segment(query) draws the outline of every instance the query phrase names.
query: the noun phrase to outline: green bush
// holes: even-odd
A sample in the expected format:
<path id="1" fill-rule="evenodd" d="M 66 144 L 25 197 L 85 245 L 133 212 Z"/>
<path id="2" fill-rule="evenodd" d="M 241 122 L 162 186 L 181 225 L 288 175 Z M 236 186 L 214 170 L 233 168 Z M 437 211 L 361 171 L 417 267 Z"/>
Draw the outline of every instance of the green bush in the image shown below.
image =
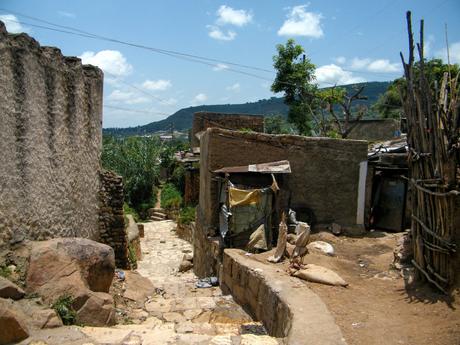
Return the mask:
<path id="1" fill-rule="evenodd" d="M 194 207 L 188 206 L 183 208 L 182 208 L 179 213 L 179 223 L 181 224 L 185 224 L 185 225 L 189 224 L 194 221 L 195 221 L 195 212 L 196 208 Z"/>
<path id="2" fill-rule="evenodd" d="M 123 210 L 125 215 L 128 214 L 132 215 L 134 219 L 136 222 L 140 222 L 140 217 L 136 210 L 132 208 L 125 202 L 123 206 Z"/>
<path id="3" fill-rule="evenodd" d="M 182 197 L 180 192 L 172 183 L 168 183 L 163 186 L 161 193 L 161 207 L 165 209 L 179 209 L 182 203 Z"/>
<path id="4" fill-rule="evenodd" d="M 76 313 L 74 309 L 72 308 L 73 298 L 69 295 L 65 294 L 65 295 L 60 296 L 56 302 L 52 305 L 52 307 L 60 317 L 64 325 L 72 325 L 76 323 Z"/>
<path id="5" fill-rule="evenodd" d="M 10 269 L 6 266 L 0 266 L 0 276 L 6 278 L 8 278 L 12 273 Z"/>

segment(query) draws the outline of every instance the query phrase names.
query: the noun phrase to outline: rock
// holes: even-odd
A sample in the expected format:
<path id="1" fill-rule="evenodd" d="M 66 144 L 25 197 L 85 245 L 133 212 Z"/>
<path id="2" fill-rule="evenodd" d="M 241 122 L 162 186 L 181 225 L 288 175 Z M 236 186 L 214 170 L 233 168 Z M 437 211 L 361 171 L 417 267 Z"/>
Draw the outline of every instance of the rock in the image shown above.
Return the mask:
<path id="1" fill-rule="evenodd" d="M 394 258 L 393 264 L 398 268 L 398 265 L 401 269 L 405 265 L 410 263 L 413 258 L 413 252 L 412 239 L 410 233 L 406 233 L 398 239 L 397 245 L 393 252 Z"/>
<path id="2" fill-rule="evenodd" d="M 307 247 L 309 251 L 315 251 L 326 255 L 333 256 L 335 253 L 334 249 L 332 245 L 326 242 L 322 241 L 315 241 L 308 244 Z"/>
<path id="3" fill-rule="evenodd" d="M 123 295 L 124 297 L 143 305 L 146 299 L 154 294 L 155 289 L 151 281 L 147 278 L 140 275 L 139 273 L 131 271 L 125 271 L 125 291 Z"/>
<path id="4" fill-rule="evenodd" d="M 179 268 L 179 272 L 185 272 L 189 270 L 193 267 L 193 263 L 189 262 L 191 261 L 183 260 L 180 265 Z"/>
<path id="5" fill-rule="evenodd" d="M 0 299 L 0 345 L 16 343 L 29 337 L 29 332 L 27 327 L 25 323 L 24 324 L 25 315 L 14 307 L 13 303 L 14 302 L 10 300 Z"/>
<path id="6" fill-rule="evenodd" d="M 0 297 L 3 298 L 9 298 L 15 300 L 21 299 L 24 295 L 25 294 L 23 290 L 19 287 L 7 279 L 0 276 Z"/>
<path id="7" fill-rule="evenodd" d="M 324 267 L 312 264 L 307 264 L 304 269 L 298 271 L 293 274 L 296 277 L 312 282 L 320 283 L 328 285 L 342 286 L 346 286 L 348 285 L 338 274 L 331 270 Z"/>
<path id="8" fill-rule="evenodd" d="M 335 235 L 340 235 L 342 232 L 342 228 L 339 224 L 335 223 L 332 223 L 331 228 L 332 233 Z"/>
<path id="9" fill-rule="evenodd" d="M 38 293 L 47 302 L 54 301 L 64 294 L 77 295 L 87 289 L 97 292 L 108 292 L 113 279 L 115 267 L 114 253 L 111 247 L 91 240 L 79 238 L 59 238 L 51 240 L 33 243 L 30 256 L 30 263 L 26 280 L 27 292 Z"/>
<path id="10" fill-rule="evenodd" d="M 76 297 L 72 306 L 77 312 L 77 318 L 76 320 L 78 324 L 97 326 L 108 326 L 116 324 L 115 313 L 112 296 L 106 293 L 88 291 L 87 293 Z"/>
<path id="11" fill-rule="evenodd" d="M 192 255 L 188 253 L 183 256 L 183 260 L 184 260 L 188 261 L 193 262 L 193 255 Z"/>
<path id="12" fill-rule="evenodd" d="M 45 329 L 58 327 L 63 326 L 61 319 L 58 315 L 54 309 L 51 309 L 44 306 L 39 298 L 35 299 L 23 299 L 17 302 L 18 305 L 23 312 L 27 317 L 26 324 L 31 328 Z"/>

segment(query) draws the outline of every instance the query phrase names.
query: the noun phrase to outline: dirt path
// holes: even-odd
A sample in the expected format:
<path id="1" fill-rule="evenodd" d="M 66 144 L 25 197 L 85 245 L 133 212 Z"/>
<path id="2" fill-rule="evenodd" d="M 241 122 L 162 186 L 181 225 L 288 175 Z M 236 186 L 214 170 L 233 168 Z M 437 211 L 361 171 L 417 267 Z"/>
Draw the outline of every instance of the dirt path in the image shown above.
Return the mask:
<path id="1" fill-rule="evenodd" d="M 260 323 L 253 322 L 249 315 L 237 304 L 233 300 L 231 296 L 223 296 L 220 289 L 216 287 L 198 289 L 194 286 L 198 278 L 191 272 L 179 273 L 178 268 L 184 254 L 192 252 L 192 246 L 187 242 L 178 238 L 175 233 L 175 223 L 171 221 L 158 221 L 144 224 L 145 230 L 145 237 L 142 242 L 143 259 L 138 262 L 138 272 L 145 277 L 149 278 L 160 293 L 152 297 L 145 305 L 145 309 L 149 315 L 145 321 L 136 325 L 118 325 L 112 328 L 98 328 L 86 327 L 82 329 L 84 333 L 100 343 L 107 344 L 153 345 L 160 344 L 214 344 L 219 345 L 248 344 L 279 344 L 277 340 L 266 335 L 259 335 L 263 328 Z"/>

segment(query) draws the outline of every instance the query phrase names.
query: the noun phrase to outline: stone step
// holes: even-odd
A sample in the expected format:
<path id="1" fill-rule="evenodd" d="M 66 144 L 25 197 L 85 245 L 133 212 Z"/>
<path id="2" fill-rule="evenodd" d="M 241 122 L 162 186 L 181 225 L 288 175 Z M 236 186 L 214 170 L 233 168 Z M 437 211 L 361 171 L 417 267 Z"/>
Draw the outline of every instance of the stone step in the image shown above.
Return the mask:
<path id="1" fill-rule="evenodd" d="M 154 212 L 159 212 L 164 213 L 164 209 L 162 208 L 152 208 L 151 210 Z"/>
<path id="2" fill-rule="evenodd" d="M 161 217 L 165 218 L 167 217 L 165 213 L 159 212 L 155 212 L 151 213 L 151 216 Z"/>
<path id="3" fill-rule="evenodd" d="M 165 217 L 151 216 L 150 219 L 154 221 L 162 221 L 166 219 Z"/>

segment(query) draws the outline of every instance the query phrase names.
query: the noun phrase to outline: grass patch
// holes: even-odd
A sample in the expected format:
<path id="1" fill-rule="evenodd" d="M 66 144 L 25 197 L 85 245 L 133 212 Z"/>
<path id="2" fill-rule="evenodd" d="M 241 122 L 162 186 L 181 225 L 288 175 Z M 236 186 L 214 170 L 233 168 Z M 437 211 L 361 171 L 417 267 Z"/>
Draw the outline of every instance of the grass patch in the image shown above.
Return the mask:
<path id="1" fill-rule="evenodd" d="M 196 208 L 195 207 L 187 206 L 188 207 L 181 208 L 179 214 L 179 223 L 182 224 L 186 225 L 191 223 L 191 222 L 195 221 L 195 212 Z"/>
<path id="2" fill-rule="evenodd" d="M 61 296 L 60 296 L 57 301 L 53 303 L 52 307 L 57 313 L 60 317 L 64 325 L 74 325 L 76 322 L 76 312 L 72 307 L 73 300 L 72 296 L 66 294 Z"/>
<path id="3" fill-rule="evenodd" d="M 129 244 L 128 249 L 128 258 L 131 268 L 133 269 L 137 268 L 137 257 L 134 248 L 132 244 Z"/>
<path id="4" fill-rule="evenodd" d="M 171 183 L 166 183 L 162 189 L 161 194 L 161 207 L 165 209 L 179 209 L 182 203 L 182 197 L 180 191 Z"/>
<path id="5" fill-rule="evenodd" d="M 10 269 L 6 266 L 0 266 L 0 276 L 4 278 L 8 278 L 10 277 L 12 273 Z"/>
<path id="6" fill-rule="evenodd" d="M 132 208 L 125 202 L 123 206 L 123 210 L 125 215 L 128 214 L 132 215 L 135 221 L 138 222 L 140 221 L 140 217 L 136 210 L 133 208 Z"/>

